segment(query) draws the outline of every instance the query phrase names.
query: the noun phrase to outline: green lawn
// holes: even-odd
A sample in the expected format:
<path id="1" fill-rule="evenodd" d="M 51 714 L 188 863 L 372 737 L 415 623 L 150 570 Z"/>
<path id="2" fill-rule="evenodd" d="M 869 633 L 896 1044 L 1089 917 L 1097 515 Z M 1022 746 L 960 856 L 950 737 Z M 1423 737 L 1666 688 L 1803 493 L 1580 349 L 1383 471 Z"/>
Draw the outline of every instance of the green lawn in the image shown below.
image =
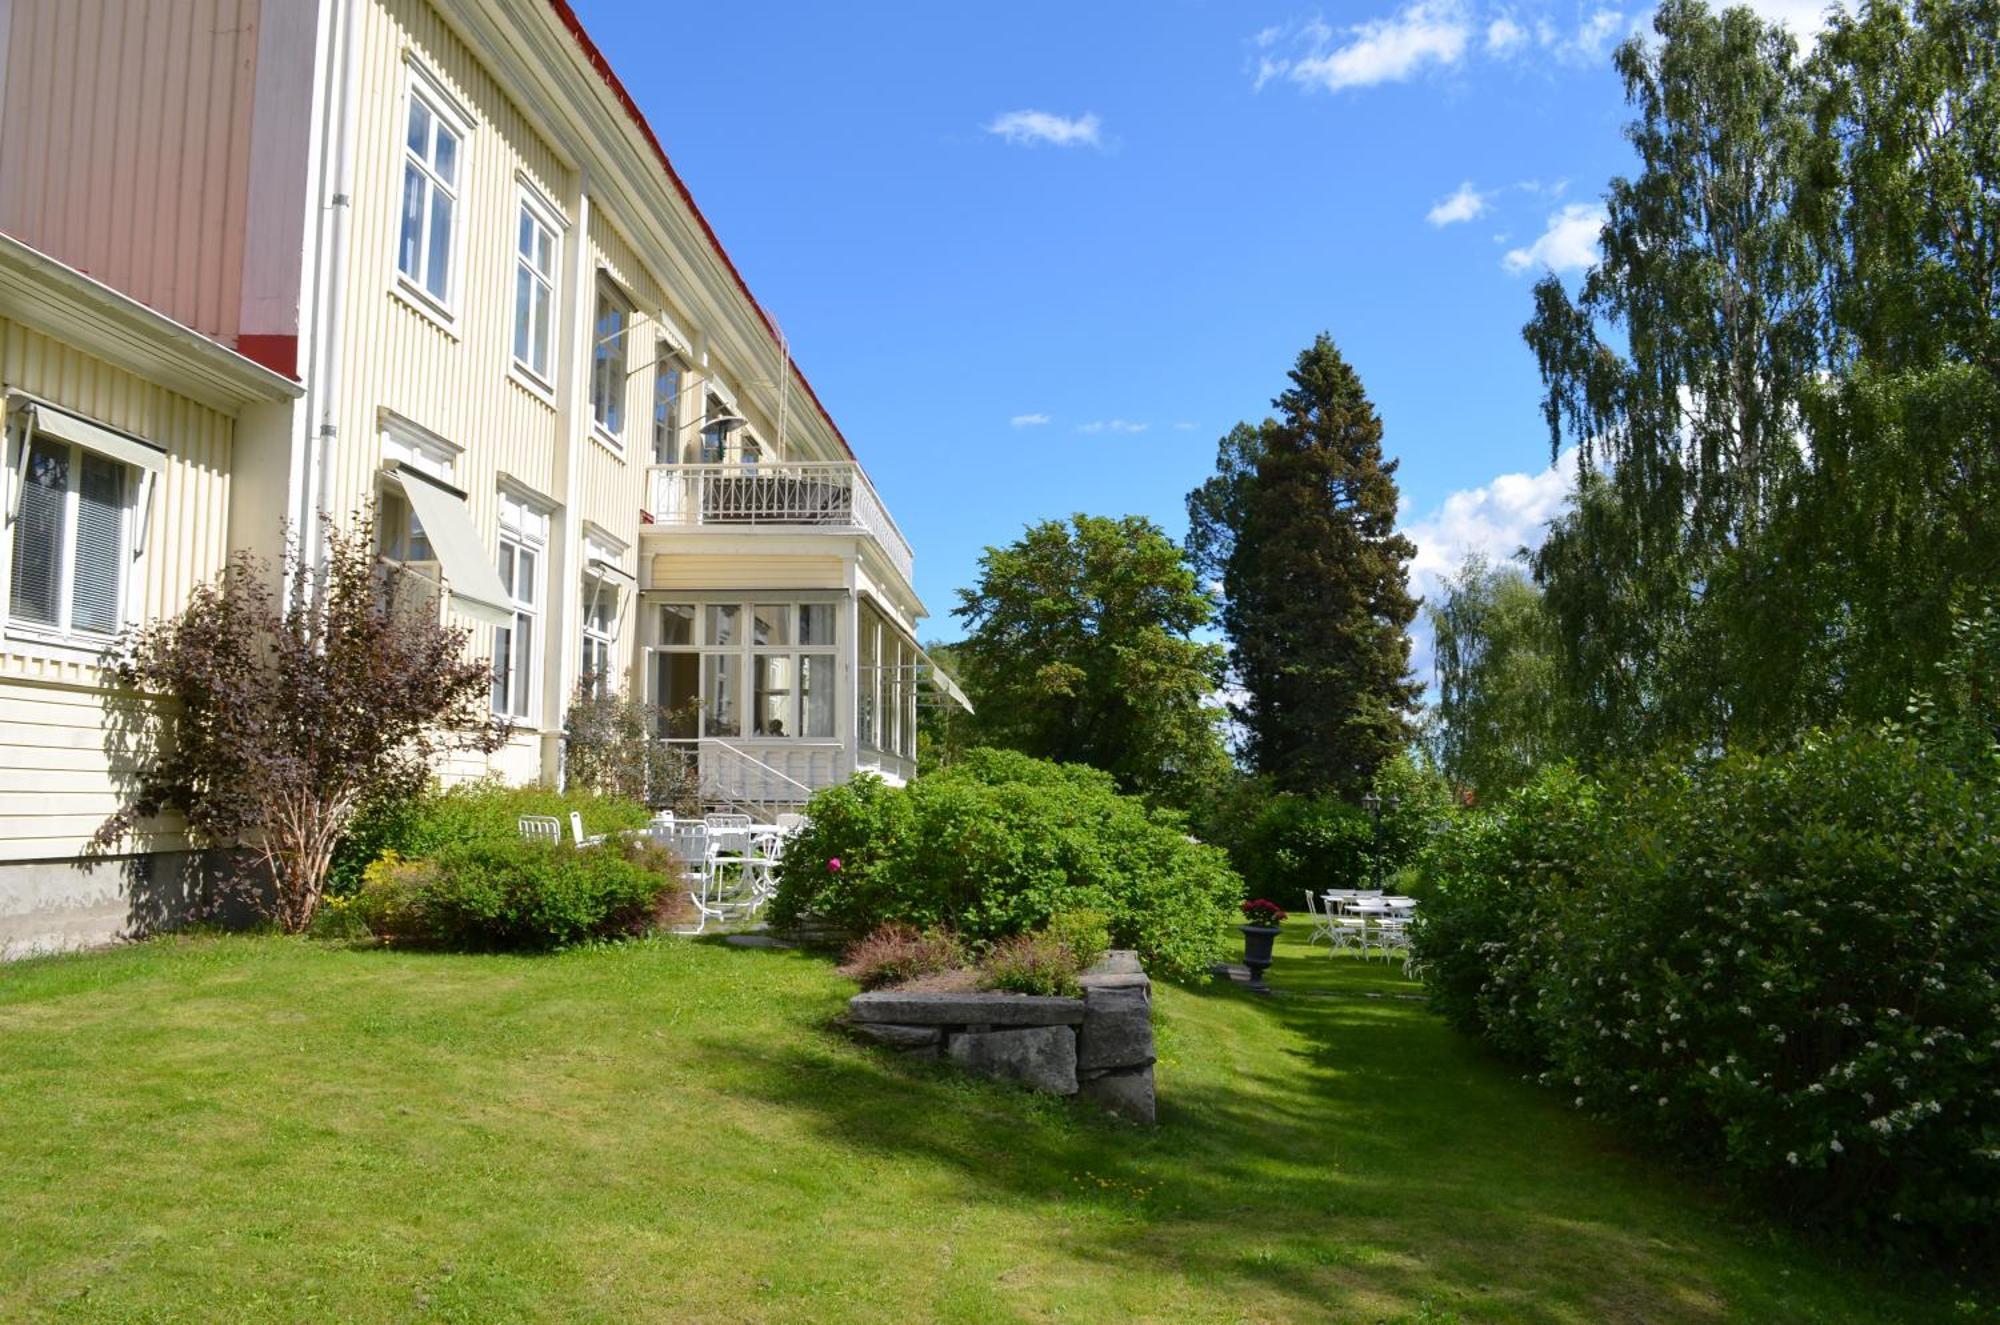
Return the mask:
<path id="1" fill-rule="evenodd" d="M 1288 995 L 1261 1000 L 1232 988 L 1159 991 L 1161 1126 L 1140 1132 L 1060 1102 L 966 1081 L 850 1044 L 827 1025 L 849 991 L 821 957 L 673 940 L 540 958 L 397 955 L 270 938 L 172 941 L 0 969 L 0 1318 L 10 1320 L 1334 1321 L 1945 1321 L 1974 1316 L 1963 1295 L 1891 1282 L 1731 1212 L 1685 1179 L 1636 1157 L 1443 1027 L 1408 992 L 1385 968 L 1307 952 L 1292 929 L 1271 976 Z"/>

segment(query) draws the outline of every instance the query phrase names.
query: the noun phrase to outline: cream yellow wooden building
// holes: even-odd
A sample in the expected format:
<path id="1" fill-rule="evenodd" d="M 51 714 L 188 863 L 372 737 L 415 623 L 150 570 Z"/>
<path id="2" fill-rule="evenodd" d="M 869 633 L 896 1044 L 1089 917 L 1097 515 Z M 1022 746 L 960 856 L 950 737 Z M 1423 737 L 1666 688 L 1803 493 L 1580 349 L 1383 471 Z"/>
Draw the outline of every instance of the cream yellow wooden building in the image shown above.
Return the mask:
<path id="1" fill-rule="evenodd" d="M 94 939 L 148 920 L 176 859 L 172 825 L 158 825 L 141 856 L 85 868 L 77 856 L 118 793 L 117 698 L 100 685 L 94 662 L 116 630 L 175 608 L 236 546 L 276 553 L 285 530 L 375 510 L 384 555 L 415 566 L 494 664 L 493 705 L 520 733 L 489 765 L 444 772 L 560 781 L 564 709 L 584 685 L 634 690 L 674 714 L 664 738 L 686 743 L 714 800 L 786 805 L 863 767 L 900 779 L 913 773 L 918 688 L 945 684 L 919 650 L 911 547 L 622 87 L 563 0 L 0 0 L 0 371 L 7 395 L 9 528 L 0 564 L 10 595 L 0 674 L 0 952 Z"/>

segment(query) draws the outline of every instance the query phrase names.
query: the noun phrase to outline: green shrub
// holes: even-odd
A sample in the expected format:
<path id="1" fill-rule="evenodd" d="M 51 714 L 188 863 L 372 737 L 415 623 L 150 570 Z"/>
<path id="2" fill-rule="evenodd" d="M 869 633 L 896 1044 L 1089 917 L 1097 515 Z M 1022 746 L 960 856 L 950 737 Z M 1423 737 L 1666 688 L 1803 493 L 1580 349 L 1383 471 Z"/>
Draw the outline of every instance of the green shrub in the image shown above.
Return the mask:
<path id="1" fill-rule="evenodd" d="M 376 807 L 359 817 L 334 854 L 330 893 L 345 896 L 359 890 L 367 866 L 392 851 L 404 858 L 431 857 L 446 847 L 480 841 L 517 841 L 519 819 L 530 814 L 557 817 L 566 841 L 570 836 L 569 813 L 581 813 L 587 834 L 609 834 L 646 825 L 651 813 L 639 802 L 578 791 L 562 793 L 537 786 L 513 787 L 490 780 L 431 790 L 421 796 Z"/>
<path id="2" fill-rule="evenodd" d="M 674 921 L 686 904 L 672 854 L 644 844 L 612 842 L 592 849 L 513 838 L 484 837 L 450 843 L 426 858 L 406 859 L 392 851 L 370 864 L 354 905 L 372 932 L 389 939 L 416 945 L 479 950 L 545 950 L 588 940 L 638 935 Z"/>
<path id="3" fill-rule="evenodd" d="M 1052 917 L 1046 931 L 1054 938 L 1068 947 L 1080 970 L 1087 970 L 1101 960 L 1111 947 L 1109 917 L 1097 910 L 1081 909 L 1060 912 Z"/>
<path id="4" fill-rule="evenodd" d="M 1072 949 L 1049 930 L 1013 935 L 997 940 L 980 963 L 980 984 L 985 989 L 1035 995 L 1078 996 L 1081 991 L 1078 979 L 1082 966 Z"/>
<path id="5" fill-rule="evenodd" d="M 956 936 L 940 928 L 922 931 L 907 925 L 892 922 L 880 926 L 847 948 L 840 971 L 868 991 L 962 968 L 966 962 L 966 952 Z"/>
<path id="6" fill-rule="evenodd" d="M 1300 910 L 1304 893 L 1320 894 L 1329 889 L 1373 887 L 1379 878 L 1385 885 L 1417 856 L 1438 826 L 1451 815 L 1450 799 L 1442 781 L 1401 754 L 1380 768 L 1373 788 L 1381 800 L 1378 874 L 1376 821 L 1366 810 L 1330 792 L 1313 795 L 1277 791 L 1262 779 L 1247 779 L 1206 808 L 1201 821 L 1205 836 L 1226 848 L 1250 895 L 1269 899 L 1290 910 Z"/>
<path id="7" fill-rule="evenodd" d="M 1180 817 L 1119 794 L 1110 776 L 1086 767 L 1055 764 L 1008 752 L 974 749 L 950 767 L 897 789 L 865 775 L 816 795 L 808 808 L 809 824 L 787 849 L 771 914 L 774 925 L 794 924 L 808 915 L 859 934 L 892 920 L 922 927 L 945 926 L 973 940 L 991 940 L 1044 927 L 1060 912 L 1087 908 L 1105 914 L 1112 941 L 1137 950 L 1156 976 L 1192 979 L 1222 954 L 1241 885 L 1221 851 L 1189 840 Z"/>
<path id="8" fill-rule="evenodd" d="M 1568 1097 L 1810 1221 L 1921 1235 L 1950 1246 L 1989 1236 L 2000 1202 L 2000 824 L 1990 787 L 1964 779 L 1913 742 L 1881 735 L 1815 736 L 1788 753 L 1653 768 L 1598 789 L 1569 774 L 1545 775 L 1497 811 L 1450 832 L 1428 854 L 1436 876 L 1415 937 L 1435 998 L 1452 1020 L 1544 1065 L 1544 1080 Z"/>

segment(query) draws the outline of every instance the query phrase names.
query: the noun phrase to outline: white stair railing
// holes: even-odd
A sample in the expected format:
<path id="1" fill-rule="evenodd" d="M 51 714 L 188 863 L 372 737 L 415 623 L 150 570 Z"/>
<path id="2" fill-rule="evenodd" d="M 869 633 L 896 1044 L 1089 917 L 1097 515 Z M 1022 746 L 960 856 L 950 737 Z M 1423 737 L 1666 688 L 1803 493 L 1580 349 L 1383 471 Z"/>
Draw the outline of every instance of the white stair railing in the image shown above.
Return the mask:
<path id="1" fill-rule="evenodd" d="M 736 746 L 717 738 L 703 738 L 700 742 L 700 774 L 703 796 L 713 799 L 724 799 L 739 804 L 762 805 L 802 805 L 810 799 L 816 789 Z"/>

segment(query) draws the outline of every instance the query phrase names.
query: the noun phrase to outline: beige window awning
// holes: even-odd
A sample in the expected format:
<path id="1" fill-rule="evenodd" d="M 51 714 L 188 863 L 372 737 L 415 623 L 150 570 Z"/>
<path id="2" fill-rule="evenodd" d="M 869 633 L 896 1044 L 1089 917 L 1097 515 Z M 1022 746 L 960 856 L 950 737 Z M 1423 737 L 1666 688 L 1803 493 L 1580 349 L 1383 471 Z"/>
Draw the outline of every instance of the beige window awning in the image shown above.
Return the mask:
<path id="1" fill-rule="evenodd" d="M 916 651 L 919 662 L 916 679 L 928 685 L 969 714 L 974 712 L 974 707 L 963 691 L 949 674 L 932 660 L 921 646 L 917 646 Z"/>
<path id="2" fill-rule="evenodd" d="M 513 617 L 512 601 L 500 579 L 496 566 L 474 528 L 462 495 L 416 470 L 400 467 L 385 471 L 385 481 L 401 489 L 436 556 L 455 609 L 487 624 L 508 625 Z"/>

